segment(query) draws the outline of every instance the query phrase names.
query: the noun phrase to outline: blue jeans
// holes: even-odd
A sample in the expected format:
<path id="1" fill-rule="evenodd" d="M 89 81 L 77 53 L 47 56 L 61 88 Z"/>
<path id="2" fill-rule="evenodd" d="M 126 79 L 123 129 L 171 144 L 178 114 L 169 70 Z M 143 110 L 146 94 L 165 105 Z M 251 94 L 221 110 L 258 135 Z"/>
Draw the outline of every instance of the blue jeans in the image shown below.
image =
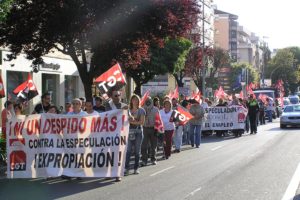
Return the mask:
<path id="1" fill-rule="evenodd" d="M 134 169 L 137 170 L 139 166 L 140 157 L 141 147 L 141 146 L 143 138 L 143 130 L 142 132 L 136 133 L 135 134 L 135 138 L 134 140 L 130 140 L 128 139 L 127 149 L 126 156 L 125 169 L 129 169 L 129 166 L 131 154 L 132 148 L 134 151 L 135 160 Z"/>
<path id="2" fill-rule="evenodd" d="M 272 122 L 272 110 L 267 110 L 266 112 L 268 117 L 268 121 L 271 122 Z"/>
<path id="3" fill-rule="evenodd" d="M 181 146 L 182 146 L 183 132 L 183 126 L 179 126 L 177 127 L 176 127 L 175 131 L 174 140 L 175 148 L 176 150 L 180 150 Z"/>
<path id="4" fill-rule="evenodd" d="M 190 124 L 189 134 L 190 134 L 191 145 L 194 146 L 195 143 L 197 148 L 198 147 L 200 146 L 201 138 L 201 125 L 194 125 Z"/>

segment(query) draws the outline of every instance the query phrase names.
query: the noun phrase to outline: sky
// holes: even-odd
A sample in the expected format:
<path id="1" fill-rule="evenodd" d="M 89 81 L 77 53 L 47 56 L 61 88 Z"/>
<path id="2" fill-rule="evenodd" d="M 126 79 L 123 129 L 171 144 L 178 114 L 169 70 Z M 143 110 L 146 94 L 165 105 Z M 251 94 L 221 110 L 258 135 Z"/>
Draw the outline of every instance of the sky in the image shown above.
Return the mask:
<path id="1" fill-rule="evenodd" d="M 300 46 L 300 0 L 213 0 L 219 10 L 231 13 L 239 16 L 238 23 L 243 26 L 250 31 L 255 33 L 262 38 L 265 37 L 265 41 L 269 44 L 270 49 L 283 48 L 291 46 Z"/>

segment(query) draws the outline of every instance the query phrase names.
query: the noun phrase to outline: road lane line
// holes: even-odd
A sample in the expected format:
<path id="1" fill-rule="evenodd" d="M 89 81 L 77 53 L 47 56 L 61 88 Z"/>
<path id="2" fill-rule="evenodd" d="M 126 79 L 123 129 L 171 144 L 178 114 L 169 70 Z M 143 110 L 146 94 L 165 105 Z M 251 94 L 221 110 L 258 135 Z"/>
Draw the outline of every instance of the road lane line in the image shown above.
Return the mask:
<path id="1" fill-rule="evenodd" d="M 283 197 L 282 196 L 282 200 L 293 200 L 293 199 L 296 194 L 300 181 L 300 163 L 299 163 L 297 168 L 295 172 L 287 189 Z"/>
<path id="2" fill-rule="evenodd" d="M 94 180 L 89 180 L 81 182 L 79 183 L 81 184 L 85 184 L 95 182 L 103 180 L 101 179 L 92 179 Z"/>
<path id="3" fill-rule="evenodd" d="M 196 189 L 187 195 L 185 198 L 186 199 L 189 197 L 196 195 L 194 194 L 196 193 L 202 189 L 201 187 L 200 187 Z"/>
<path id="4" fill-rule="evenodd" d="M 172 166 L 167 168 L 162 170 L 150 175 L 151 177 L 154 176 L 155 176 L 169 170 L 173 168 L 175 168 L 175 166 Z"/>
<path id="5" fill-rule="evenodd" d="M 215 151 L 225 146 L 218 146 L 212 149 L 211 150 L 211 151 Z"/>
<path id="6" fill-rule="evenodd" d="M 54 184 L 58 183 L 67 182 L 69 180 L 64 179 L 63 180 L 53 181 L 55 182 L 50 182 L 47 184 Z"/>

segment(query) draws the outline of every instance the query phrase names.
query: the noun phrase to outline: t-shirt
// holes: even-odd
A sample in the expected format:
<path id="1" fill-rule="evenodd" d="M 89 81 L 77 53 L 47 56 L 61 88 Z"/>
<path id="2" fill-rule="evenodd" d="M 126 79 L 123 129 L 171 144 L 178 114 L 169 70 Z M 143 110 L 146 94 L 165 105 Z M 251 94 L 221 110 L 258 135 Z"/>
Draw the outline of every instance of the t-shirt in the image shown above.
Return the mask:
<path id="1" fill-rule="evenodd" d="M 87 113 L 86 112 L 81 110 L 79 113 L 75 113 L 74 111 L 67 113 L 67 115 L 81 115 L 79 116 L 87 115 Z"/>
<path id="2" fill-rule="evenodd" d="M 40 103 L 36 105 L 34 109 L 34 111 L 38 114 L 43 113 L 47 113 L 49 110 L 51 106 L 50 104 L 47 106 L 43 106 L 42 103 Z"/>
<path id="3" fill-rule="evenodd" d="M 116 104 L 115 104 L 111 101 L 110 101 L 106 103 L 105 107 L 105 111 L 110 111 L 116 109 L 121 109 L 126 106 L 127 106 L 127 105 L 121 102 Z M 113 108 L 114 107 L 116 108 Z"/>
<path id="4" fill-rule="evenodd" d="M 98 115 L 100 113 L 94 110 L 92 113 L 88 113 L 85 111 L 88 115 Z"/>
<path id="5" fill-rule="evenodd" d="M 105 107 L 102 105 L 98 107 L 96 106 L 94 106 L 93 109 L 99 113 L 104 112 L 105 112 Z"/>
<path id="6" fill-rule="evenodd" d="M 141 116 L 145 116 L 146 114 L 145 110 L 142 108 L 140 108 L 135 111 L 136 112 L 129 111 L 131 115 L 132 116 L 138 121 L 140 120 Z M 130 129 L 135 129 L 139 127 L 140 128 L 142 128 L 142 125 L 134 125 L 130 124 Z"/>
<path id="7" fill-rule="evenodd" d="M 171 117 L 173 112 L 173 110 L 170 110 L 167 114 L 163 108 L 161 111 L 160 109 L 161 120 L 162 118 L 164 129 L 167 130 L 173 130 L 175 129 L 175 125 L 174 122 L 170 122 Z"/>

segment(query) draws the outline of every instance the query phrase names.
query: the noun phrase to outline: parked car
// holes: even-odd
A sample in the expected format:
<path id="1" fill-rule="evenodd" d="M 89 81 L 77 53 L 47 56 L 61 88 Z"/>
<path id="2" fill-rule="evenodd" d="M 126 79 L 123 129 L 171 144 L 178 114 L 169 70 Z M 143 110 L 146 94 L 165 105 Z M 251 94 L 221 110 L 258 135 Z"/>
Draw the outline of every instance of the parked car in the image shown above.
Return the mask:
<path id="1" fill-rule="evenodd" d="M 299 104 L 299 96 L 297 95 L 291 95 L 288 97 L 291 104 Z"/>
<path id="2" fill-rule="evenodd" d="M 289 105 L 285 108 L 281 117 L 280 118 L 280 128 L 286 128 L 288 126 L 300 126 L 300 105 L 298 104 L 292 104 L 294 105 Z"/>

